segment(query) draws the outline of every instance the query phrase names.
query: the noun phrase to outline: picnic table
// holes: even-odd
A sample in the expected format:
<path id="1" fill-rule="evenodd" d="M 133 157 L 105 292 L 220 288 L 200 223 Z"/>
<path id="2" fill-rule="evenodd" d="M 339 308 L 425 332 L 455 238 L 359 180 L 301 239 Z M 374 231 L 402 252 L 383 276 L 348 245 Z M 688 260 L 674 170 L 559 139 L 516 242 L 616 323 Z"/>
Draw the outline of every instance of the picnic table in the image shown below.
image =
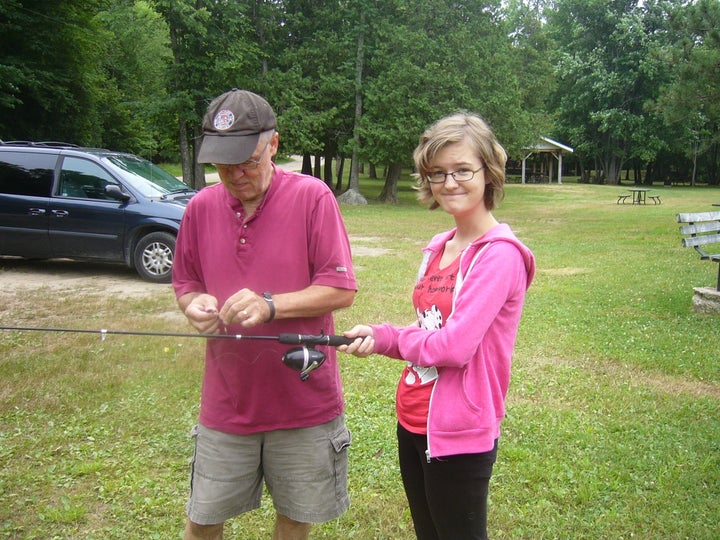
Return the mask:
<path id="1" fill-rule="evenodd" d="M 632 194 L 632 204 L 646 204 L 647 192 L 651 190 L 647 188 L 630 188 L 629 190 Z"/>
<path id="2" fill-rule="evenodd" d="M 647 193 L 653 190 L 649 188 L 629 188 L 630 194 L 621 194 L 618 198 L 617 204 L 625 204 L 626 199 L 631 198 L 632 204 L 645 205 L 648 195 L 654 204 L 661 204 L 660 195 L 649 195 Z"/>

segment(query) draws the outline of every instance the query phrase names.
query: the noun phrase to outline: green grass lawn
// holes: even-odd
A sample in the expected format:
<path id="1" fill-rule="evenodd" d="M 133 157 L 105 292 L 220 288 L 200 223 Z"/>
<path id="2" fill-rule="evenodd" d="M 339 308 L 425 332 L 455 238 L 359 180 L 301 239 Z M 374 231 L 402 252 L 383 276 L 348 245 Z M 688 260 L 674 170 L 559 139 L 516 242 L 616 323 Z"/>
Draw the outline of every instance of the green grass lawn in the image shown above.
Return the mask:
<path id="1" fill-rule="evenodd" d="M 714 286 L 718 266 L 701 261 L 693 249 L 681 247 L 676 212 L 714 210 L 710 203 L 720 203 L 720 189 L 657 187 L 664 204 L 637 206 L 615 204 L 624 187 L 568 184 L 510 186 L 496 217 L 508 223 L 537 256 L 538 274 L 528 296 L 518 338 L 506 420 L 491 488 L 489 527 L 492 539 L 715 539 L 720 516 L 720 316 L 696 315 L 691 308 L 693 286 Z M 181 539 L 191 444 L 188 434 L 197 416 L 203 344 L 200 340 L 109 336 L 104 342 L 94 335 L 0 332 L 0 539 Z M 353 433 L 350 481 L 352 507 L 340 520 L 314 528 L 313 539 L 414 539 L 396 464 L 394 394 L 402 363 L 382 357 L 362 359 L 341 355 L 348 424 Z M 410 296 L 421 248 L 432 235 L 453 225 L 442 211 L 431 212 L 417 205 L 405 182 L 397 206 L 374 203 L 382 183 L 363 180 L 369 206 L 342 208 L 355 251 L 354 261 L 360 290 L 353 306 L 336 314 L 338 331 L 360 322 L 408 323 L 414 319 Z M 150 297 L 126 297 L 40 288 L 26 291 L 0 290 L 0 321 L 6 325 L 61 326 L 183 332 L 189 327 L 179 318 L 170 287 L 161 286 Z M 270 539 L 273 511 L 267 497 L 261 510 L 227 522 L 226 539 Z"/>

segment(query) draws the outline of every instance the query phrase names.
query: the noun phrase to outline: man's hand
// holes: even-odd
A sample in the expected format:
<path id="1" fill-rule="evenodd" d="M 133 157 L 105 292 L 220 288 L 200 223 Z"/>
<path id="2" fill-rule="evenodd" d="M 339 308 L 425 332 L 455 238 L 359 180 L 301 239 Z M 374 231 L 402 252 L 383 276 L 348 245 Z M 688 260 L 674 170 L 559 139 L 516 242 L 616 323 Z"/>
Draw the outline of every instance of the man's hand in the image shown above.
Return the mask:
<path id="1" fill-rule="evenodd" d="M 189 322 L 199 333 L 214 334 L 219 333 L 221 320 L 218 314 L 217 299 L 211 295 L 203 294 L 190 293 L 181 297 L 178 301 L 180 306 Z"/>
<path id="2" fill-rule="evenodd" d="M 221 321 L 226 325 L 235 324 L 239 324 L 246 328 L 251 328 L 270 320 L 270 307 L 263 297 L 248 289 L 242 289 L 234 294 L 228 299 L 220 310 L 219 315 Z"/>

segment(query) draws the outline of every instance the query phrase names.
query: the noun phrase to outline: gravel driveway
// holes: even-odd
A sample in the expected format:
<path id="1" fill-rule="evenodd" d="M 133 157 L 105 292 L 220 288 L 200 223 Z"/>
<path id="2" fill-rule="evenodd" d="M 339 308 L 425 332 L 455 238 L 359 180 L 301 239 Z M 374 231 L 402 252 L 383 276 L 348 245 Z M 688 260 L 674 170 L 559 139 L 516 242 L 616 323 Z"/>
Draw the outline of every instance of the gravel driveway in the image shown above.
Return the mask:
<path id="1" fill-rule="evenodd" d="M 35 261 L 0 256 L 0 305 L 6 295 L 17 295 L 28 289 L 33 290 L 46 287 L 56 291 L 90 292 L 105 291 L 109 293 L 120 293 L 130 296 L 145 296 L 163 290 L 173 294 L 170 284 L 156 284 L 144 281 L 139 277 L 135 271 L 122 265 L 105 264 L 71 261 L 62 259 Z"/>

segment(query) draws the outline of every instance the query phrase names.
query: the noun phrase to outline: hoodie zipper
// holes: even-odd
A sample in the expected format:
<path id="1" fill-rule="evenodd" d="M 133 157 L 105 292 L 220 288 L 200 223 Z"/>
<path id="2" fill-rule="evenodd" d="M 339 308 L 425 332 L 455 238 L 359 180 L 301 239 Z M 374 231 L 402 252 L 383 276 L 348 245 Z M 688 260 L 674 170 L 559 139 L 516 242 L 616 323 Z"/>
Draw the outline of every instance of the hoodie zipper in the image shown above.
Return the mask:
<path id="1" fill-rule="evenodd" d="M 448 316 L 448 320 L 451 318 L 455 308 L 455 300 L 460 291 L 464 282 L 464 276 L 471 271 L 480 256 L 491 243 L 492 242 L 487 242 L 477 252 L 474 256 L 465 274 L 463 274 L 462 269 L 463 259 L 467 251 L 472 245 L 472 243 L 467 246 L 462 252 L 460 256 L 459 270 L 452 302 L 452 313 Z M 430 423 L 431 411 L 433 404 L 433 398 L 440 376 L 440 372 L 439 371 L 432 389 L 428 407 L 428 415 L 426 427 L 426 432 L 427 448 L 425 452 L 427 463 L 431 463 L 430 436 Z"/>
<path id="2" fill-rule="evenodd" d="M 430 418 L 431 416 L 430 411 L 432 407 L 433 397 L 440 375 L 439 370 L 432 389 L 431 394 L 429 401 L 428 408 L 428 413 L 426 427 L 426 443 L 427 447 L 425 452 L 427 464 L 431 464 L 430 438 Z"/>

